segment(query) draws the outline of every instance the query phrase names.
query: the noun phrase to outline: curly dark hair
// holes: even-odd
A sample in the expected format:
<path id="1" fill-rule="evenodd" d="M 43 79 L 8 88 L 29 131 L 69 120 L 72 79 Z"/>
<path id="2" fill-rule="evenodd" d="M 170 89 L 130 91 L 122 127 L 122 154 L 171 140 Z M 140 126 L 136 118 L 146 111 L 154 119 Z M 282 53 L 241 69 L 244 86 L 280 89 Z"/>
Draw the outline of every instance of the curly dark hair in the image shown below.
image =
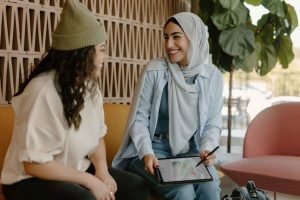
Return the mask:
<path id="1" fill-rule="evenodd" d="M 78 129 L 81 123 L 81 117 L 79 113 L 83 108 L 84 104 L 84 97 L 86 93 L 86 90 L 93 91 L 97 85 L 96 78 L 93 78 L 93 74 L 95 67 L 94 63 L 95 49 L 94 45 L 80 49 L 67 51 L 61 51 L 53 49 L 49 49 L 42 57 L 39 63 L 35 66 L 33 70 L 27 79 L 22 83 L 20 85 L 18 92 L 13 96 L 18 96 L 23 92 L 25 88 L 33 78 L 43 73 L 50 71 L 54 69 L 56 71 L 55 80 L 57 81 L 56 84 L 60 88 L 56 88 L 61 98 L 64 110 L 64 114 L 67 120 L 69 127 L 74 125 L 75 129 Z M 91 84 L 87 84 L 91 87 L 87 87 L 86 81 L 91 79 Z"/>

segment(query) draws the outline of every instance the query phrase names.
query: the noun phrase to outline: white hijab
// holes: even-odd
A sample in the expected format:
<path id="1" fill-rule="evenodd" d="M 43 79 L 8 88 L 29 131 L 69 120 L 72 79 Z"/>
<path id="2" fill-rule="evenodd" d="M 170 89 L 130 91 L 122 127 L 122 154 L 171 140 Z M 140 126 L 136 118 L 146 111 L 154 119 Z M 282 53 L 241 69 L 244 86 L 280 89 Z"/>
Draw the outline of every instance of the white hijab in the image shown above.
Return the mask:
<path id="1" fill-rule="evenodd" d="M 191 84 L 186 84 L 185 78 L 193 77 L 199 73 L 203 63 L 208 63 L 209 55 L 208 33 L 205 25 L 197 15 L 187 12 L 182 12 L 171 16 L 177 20 L 190 42 L 187 56 L 188 66 L 182 68 L 176 63 L 171 63 L 168 57 L 167 59 L 168 67 L 171 73 L 168 80 L 169 118 L 169 139 L 171 148 L 173 155 L 187 152 L 189 149 L 188 141 L 196 131 L 199 125 L 199 98 L 196 86 L 197 83 Z"/>

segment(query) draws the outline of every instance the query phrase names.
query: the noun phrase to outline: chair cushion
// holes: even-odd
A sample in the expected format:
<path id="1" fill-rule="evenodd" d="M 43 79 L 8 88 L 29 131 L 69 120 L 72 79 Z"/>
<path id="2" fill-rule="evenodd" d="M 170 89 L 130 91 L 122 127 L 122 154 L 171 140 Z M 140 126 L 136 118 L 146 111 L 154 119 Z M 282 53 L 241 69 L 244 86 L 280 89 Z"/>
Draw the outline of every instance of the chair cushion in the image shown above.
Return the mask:
<path id="1" fill-rule="evenodd" d="M 300 157 L 292 156 L 272 156 L 266 156 L 246 158 L 236 161 L 224 164 L 220 166 L 221 170 L 239 185 L 245 185 L 248 180 L 253 180 L 258 188 L 261 188 L 267 190 L 295 195 L 300 195 Z"/>

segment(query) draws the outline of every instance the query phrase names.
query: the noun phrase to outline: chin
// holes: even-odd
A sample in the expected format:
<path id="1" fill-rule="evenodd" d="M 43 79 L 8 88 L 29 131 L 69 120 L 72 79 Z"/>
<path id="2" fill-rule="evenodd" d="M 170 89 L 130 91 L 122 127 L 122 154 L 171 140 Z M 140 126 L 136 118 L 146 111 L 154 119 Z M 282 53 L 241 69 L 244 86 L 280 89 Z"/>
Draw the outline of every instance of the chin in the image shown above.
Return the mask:
<path id="1" fill-rule="evenodd" d="M 179 62 L 178 59 L 174 59 L 170 58 L 170 62 L 173 63 L 178 63 Z"/>
<path id="2" fill-rule="evenodd" d="M 169 57 L 170 62 L 173 63 L 177 63 L 182 62 L 183 59 L 181 59 L 177 57 Z"/>
<path id="3" fill-rule="evenodd" d="M 93 74 L 94 79 L 95 78 L 99 78 L 101 74 L 101 69 L 99 69 L 95 70 L 95 72 Z"/>

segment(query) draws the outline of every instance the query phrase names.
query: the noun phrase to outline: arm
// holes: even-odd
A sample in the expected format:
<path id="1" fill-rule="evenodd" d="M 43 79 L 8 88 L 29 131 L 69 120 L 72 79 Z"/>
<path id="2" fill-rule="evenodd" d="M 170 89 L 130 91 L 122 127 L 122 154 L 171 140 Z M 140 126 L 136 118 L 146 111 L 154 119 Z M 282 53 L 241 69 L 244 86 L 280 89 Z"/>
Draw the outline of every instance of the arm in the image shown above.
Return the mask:
<path id="1" fill-rule="evenodd" d="M 92 162 L 95 168 L 96 174 L 95 172 L 95 176 L 101 180 L 107 187 L 110 191 L 115 192 L 117 191 L 117 185 L 115 181 L 111 175 L 109 174 L 107 164 L 106 157 L 106 153 L 105 142 L 103 138 L 99 138 L 99 143 L 95 151 L 91 154 L 90 159 Z"/>
<path id="2" fill-rule="evenodd" d="M 140 159 L 144 159 L 145 171 L 149 172 L 150 174 L 154 174 L 154 166 L 158 166 L 158 162 L 154 154 L 152 147 L 150 133 L 150 114 L 152 106 L 154 91 L 154 83 L 155 81 L 150 78 L 154 78 L 154 74 L 149 74 L 152 72 L 145 72 L 145 78 L 141 92 L 139 95 L 139 102 L 135 118 L 134 123 L 130 129 L 130 136 L 137 150 Z"/>
<path id="3" fill-rule="evenodd" d="M 209 102 L 210 104 L 208 112 L 208 116 L 206 122 L 205 122 L 202 136 L 201 141 L 200 158 L 202 159 L 212 150 L 217 146 L 219 145 L 219 137 L 222 129 L 221 127 L 222 121 L 221 110 L 223 106 L 223 79 L 222 74 L 218 71 L 216 70 L 213 75 L 213 77 L 211 81 L 213 87 L 208 91 L 210 91 L 209 96 Z M 213 164 L 216 157 L 216 156 L 217 155 L 213 154 L 205 158 L 208 159 L 204 162 L 207 166 Z"/>
<path id="4" fill-rule="evenodd" d="M 147 154 L 154 154 L 152 148 L 149 128 L 150 126 L 150 115 L 152 104 L 153 95 L 154 91 L 153 86 L 154 83 L 150 80 L 149 73 L 145 71 L 145 78 L 143 86 L 141 90 L 141 92 L 137 98 L 139 98 L 136 114 L 133 125 L 132 126 L 129 131 L 130 131 L 130 136 L 137 150 L 139 158 L 141 159 Z"/>

